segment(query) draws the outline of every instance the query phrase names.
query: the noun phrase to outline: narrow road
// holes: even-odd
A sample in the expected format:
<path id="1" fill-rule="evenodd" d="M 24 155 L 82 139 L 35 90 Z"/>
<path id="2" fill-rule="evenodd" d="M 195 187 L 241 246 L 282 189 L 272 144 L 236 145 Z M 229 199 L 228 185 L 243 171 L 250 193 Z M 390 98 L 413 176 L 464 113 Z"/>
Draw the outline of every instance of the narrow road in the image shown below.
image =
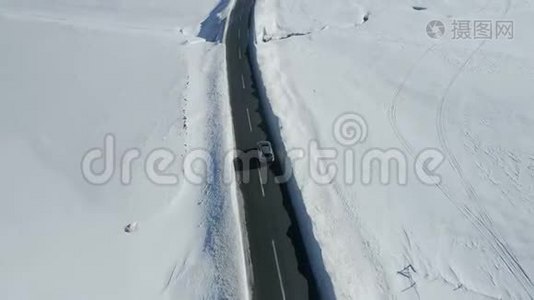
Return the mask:
<path id="1" fill-rule="evenodd" d="M 243 198 L 250 255 L 252 298 L 269 300 L 282 299 L 317 299 L 316 285 L 311 274 L 309 263 L 287 191 L 287 187 L 276 183 L 274 177 L 281 168 L 278 157 L 275 163 L 269 167 L 256 163 L 251 166 L 236 164 Z M 250 63 L 249 46 L 251 21 L 254 5 L 254 0 L 238 0 L 231 15 L 226 40 L 228 73 L 231 105 L 237 148 L 247 153 L 246 157 L 257 156 L 256 146 L 259 141 L 271 140 L 264 118 Z"/>

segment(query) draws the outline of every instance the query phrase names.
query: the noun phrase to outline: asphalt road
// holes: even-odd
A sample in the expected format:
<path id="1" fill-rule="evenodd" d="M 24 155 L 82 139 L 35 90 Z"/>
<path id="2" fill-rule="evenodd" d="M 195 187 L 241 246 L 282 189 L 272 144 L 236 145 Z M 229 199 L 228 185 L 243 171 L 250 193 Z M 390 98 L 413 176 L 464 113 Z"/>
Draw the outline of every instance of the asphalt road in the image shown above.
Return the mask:
<path id="1" fill-rule="evenodd" d="M 311 272 L 308 257 L 305 251 L 286 186 L 275 183 L 274 176 L 281 173 L 280 158 L 276 157 L 277 161 L 269 167 L 253 159 L 251 165 L 236 162 L 236 168 L 241 181 L 240 186 L 244 199 L 244 206 L 251 265 L 252 298 L 269 300 L 280 299 L 317 299 L 316 285 Z M 252 158 L 257 156 L 257 142 L 271 139 L 264 118 L 250 64 L 249 48 L 251 19 L 254 4 L 254 0 L 238 0 L 231 15 L 226 40 L 228 73 L 231 105 L 237 148 L 247 154 L 241 156 L 243 162 L 247 162 Z"/>

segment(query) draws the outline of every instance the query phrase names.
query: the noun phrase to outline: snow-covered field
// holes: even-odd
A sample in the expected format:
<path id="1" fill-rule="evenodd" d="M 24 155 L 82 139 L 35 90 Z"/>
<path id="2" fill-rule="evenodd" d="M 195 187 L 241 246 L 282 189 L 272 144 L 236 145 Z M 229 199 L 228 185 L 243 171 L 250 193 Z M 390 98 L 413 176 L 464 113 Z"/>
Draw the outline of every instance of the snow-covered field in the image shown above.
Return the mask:
<path id="1" fill-rule="evenodd" d="M 52 0 L 0 0 L 0 166 L 0 299 L 232 299 L 245 297 L 245 284 L 240 230 L 236 214 L 235 187 L 219 185 L 220 173 L 216 169 L 213 184 L 193 185 L 179 176 L 179 185 L 159 186 L 150 182 L 143 170 L 143 161 L 155 148 L 164 147 L 175 152 L 178 158 L 169 169 L 171 173 L 181 174 L 180 159 L 194 148 L 209 149 L 215 158 L 232 145 L 231 129 L 223 44 L 205 41 L 197 35 L 213 41 L 220 37 L 231 2 L 212 0 L 190 1 Z M 105 134 L 113 134 L 116 140 L 117 161 L 126 149 L 137 148 L 142 157 L 133 163 L 132 184 L 121 185 L 118 161 L 112 181 L 102 186 L 93 186 L 84 180 L 80 167 L 82 158 L 89 149 L 103 147 Z M 137 222 L 137 229 L 128 235 L 124 230 L 125 225 Z"/>
<path id="2" fill-rule="evenodd" d="M 374 183 L 363 185 L 359 171 L 353 184 L 347 184 L 340 175 L 324 186 L 315 182 L 309 172 L 309 158 L 294 161 L 293 165 L 306 210 L 312 221 L 314 236 L 321 248 L 324 266 L 329 275 L 337 299 L 532 299 L 534 295 L 534 164 L 534 39 L 531 31 L 534 26 L 534 1 L 502 0 L 436 1 L 380 0 L 293 0 L 257 0 L 256 31 L 258 59 L 270 103 L 280 122 L 282 138 L 288 150 L 307 146 L 311 140 L 317 140 L 320 146 L 337 149 L 340 153 L 351 148 L 362 158 L 369 149 L 399 149 L 405 154 L 410 166 L 420 152 L 428 148 L 440 149 L 446 159 L 436 172 L 441 175 L 441 184 L 429 185 L 419 182 L 410 167 L 407 185 Z M 451 29 L 456 20 L 489 20 L 495 25 L 497 21 L 513 21 L 514 38 L 496 38 L 495 26 L 492 39 L 454 39 Z M 365 118 L 369 133 L 365 142 L 346 148 L 335 140 L 332 129 L 336 118 L 352 111 Z M 445 23 L 446 35 L 437 40 L 427 36 L 426 27 L 432 19 Z M 342 168 L 347 166 L 339 157 L 330 162 Z M 324 164 L 311 159 L 312 169 Z"/>

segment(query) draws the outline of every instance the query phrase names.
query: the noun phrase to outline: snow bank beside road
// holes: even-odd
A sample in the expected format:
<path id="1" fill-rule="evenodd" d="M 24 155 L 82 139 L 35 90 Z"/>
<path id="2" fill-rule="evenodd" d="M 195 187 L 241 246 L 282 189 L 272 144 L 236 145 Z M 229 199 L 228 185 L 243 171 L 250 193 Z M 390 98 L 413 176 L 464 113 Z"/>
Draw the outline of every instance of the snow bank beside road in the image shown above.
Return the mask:
<path id="1" fill-rule="evenodd" d="M 137 28 L 148 27 L 153 31 L 157 29 L 176 30 L 176 34 L 180 28 L 187 28 L 192 34 L 198 32 L 201 22 L 207 17 L 209 13 L 217 4 L 218 0 L 199 1 L 195 2 L 164 0 L 153 1 L 133 0 L 126 1 L 114 0 L 105 1 L 89 0 L 64 1 L 32 0 L 1 0 L 0 5 L 2 11 L 12 13 L 22 13 L 35 16 L 48 17 L 58 20 L 78 19 L 87 20 L 89 24 L 94 24 L 98 21 L 105 21 L 111 23 L 115 26 L 119 24 L 130 25 Z"/>
<path id="2" fill-rule="evenodd" d="M 203 42 L 195 36 L 217 1 L 157 1 L 0 1 L 0 137 L 2 141 L 0 183 L 0 235 L 2 239 L 0 253 L 0 299 L 162 299 L 243 298 L 246 290 L 239 231 L 234 208 L 235 191 L 224 185 L 216 189 L 206 185 L 193 185 L 182 178 L 179 158 L 170 168 L 170 172 L 179 174 L 179 184 L 167 187 L 154 185 L 145 175 L 143 162 L 153 149 L 166 147 L 182 158 L 193 149 L 203 148 L 222 153 L 234 139 L 222 132 L 232 132 L 230 118 L 223 46 Z M 83 180 L 80 165 L 83 155 L 92 148 L 104 146 L 104 135 L 114 134 L 118 160 L 127 149 L 137 148 L 142 157 L 133 163 L 132 185 L 121 185 L 118 164 L 113 179 L 106 185 L 94 186 Z M 129 234 L 124 232 L 125 225 L 137 222 L 137 229 Z"/>
<path id="3" fill-rule="evenodd" d="M 282 137 L 288 150 L 308 145 L 311 140 L 317 140 L 322 147 L 337 149 L 339 153 L 347 150 L 334 139 L 332 132 L 335 119 L 347 112 L 356 112 L 365 118 L 369 129 L 367 141 L 353 147 L 360 158 L 370 149 L 402 149 L 411 167 L 417 154 L 429 147 L 440 149 L 447 159 L 440 169 L 442 183 L 436 187 L 423 184 L 410 171 L 408 185 L 362 184 L 358 167 L 355 184 L 346 184 L 340 175 L 328 185 L 318 185 L 309 174 L 308 159 L 294 161 L 294 170 L 329 274 L 337 297 L 341 299 L 427 298 L 438 299 L 526 299 L 534 297 L 534 257 L 531 250 L 534 243 L 528 229 L 534 228 L 532 219 L 534 194 L 533 154 L 534 144 L 530 134 L 534 126 L 532 96 L 534 92 L 531 82 L 534 74 L 534 43 L 525 31 L 533 26 L 533 2 L 498 1 L 418 2 L 425 10 L 414 10 L 412 1 L 339 1 L 326 3 L 322 1 L 257 1 L 256 28 L 259 62 L 270 103 L 280 121 Z M 456 19 L 481 20 L 514 20 L 515 35 L 513 39 L 471 40 L 453 40 L 450 35 L 434 41 L 425 34 L 428 22 L 436 19 L 449 23 Z M 347 165 L 339 156 L 334 163 L 341 168 Z M 312 160 L 312 168 L 319 163 Z"/>

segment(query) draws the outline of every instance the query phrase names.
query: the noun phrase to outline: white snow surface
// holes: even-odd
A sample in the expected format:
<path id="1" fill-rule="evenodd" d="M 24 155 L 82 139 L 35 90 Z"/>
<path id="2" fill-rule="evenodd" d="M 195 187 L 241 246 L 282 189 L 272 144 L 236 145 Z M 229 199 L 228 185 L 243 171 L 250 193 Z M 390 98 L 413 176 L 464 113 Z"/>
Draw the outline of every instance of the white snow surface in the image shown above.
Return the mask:
<path id="1" fill-rule="evenodd" d="M 227 86 L 224 45 L 208 42 L 196 37 L 202 23 L 219 4 L 226 5 L 210 24 L 218 24 L 228 13 L 231 2 L 211 0 L 190 1 L 52 0 L 0 0 L 0 166 L 0 299 L 197 299 L 246 298 L 241 236 L 237 216 L 235 187 L 212 184 L 195 185 L 184 180 L 181 174 L 180 159 L 194 148 L 209 149 L 217 160 L 223 150 L 233 146 Z M 117 161 L 126 149 L 137 148 L 142 157 L 133 163 L 133 182 L 129 185 L 121 185 L 118 165 L 112 180 L 103 186 L 94 186 L 84 181 L 80 167 L 82 156 L 92 148 L 103 147 L 105 134 L 115 135 Z M 144 174 L 142 162 L 151 151 L 161 147 L 172 150 L 178 157 L 168 171 L 179 175 L 179 185 L 159 186 L 150 182 Z M 131 233 L 123 231 L 128 224 L 136 224 Z M 214 181 L 220 177 L 220 170 L 213 169 Z"/>
<path id="2" fill-rule="evenodd" d="M 410 169 L 407 185 L 392 184 L 382 185 L 376 178 L 371 185 L 362 185 L 358 169 L 354 184 L 347 184 L 340 175 L 324 186 L 313 181 L 308 169 L 324 165 L 308 158 L 292 161 L 298 184 L 304 198 L 305 213 L 311 218 L 314 236 L 320 245 L 324 266 L 314 261 L 315 269 L 324 267 L 329 275 L 336 299 L 532 299 L 534 295 L 534 131 L 534 39 L 531 31 L 534 26 L 534 5 L 532 1 L 504 0 L 429 1 L 372 0 L 258 0 L 255 14 L 258 60 L 270 104 L 280 123 L 281 135 L 287 149 L 304 148 L 314 139 L 322 146 L 343 152 L 348 149 L 334 140 L 332 127 L 336 118 L 350 111 L 365 117 L 369 132 L 366 142 L 350 147 L 361 157 L 370 149 L 401 149 L 412 166 L 417 154 L 426 148 L 441 149 L 447 160 L 437 169 L 443 180 L 437 185 L 424 185 Z M 458 40 L 451 37 L 450 26 L 454 20 L 512 20 L 514 24 L 514 39 Z M 440 39 L 430 39 L 426 33 L 426 26 L 432 20 L 442 20 L 446 25 L 448 34 Z M 335 161 L 340 168 L 346 166 L 339 156 Z M 427 10 L 414 10 L 411 6 L 426 6 Z M 397 273 L 409 266 L 413 266 L 404 275 Z"/>

